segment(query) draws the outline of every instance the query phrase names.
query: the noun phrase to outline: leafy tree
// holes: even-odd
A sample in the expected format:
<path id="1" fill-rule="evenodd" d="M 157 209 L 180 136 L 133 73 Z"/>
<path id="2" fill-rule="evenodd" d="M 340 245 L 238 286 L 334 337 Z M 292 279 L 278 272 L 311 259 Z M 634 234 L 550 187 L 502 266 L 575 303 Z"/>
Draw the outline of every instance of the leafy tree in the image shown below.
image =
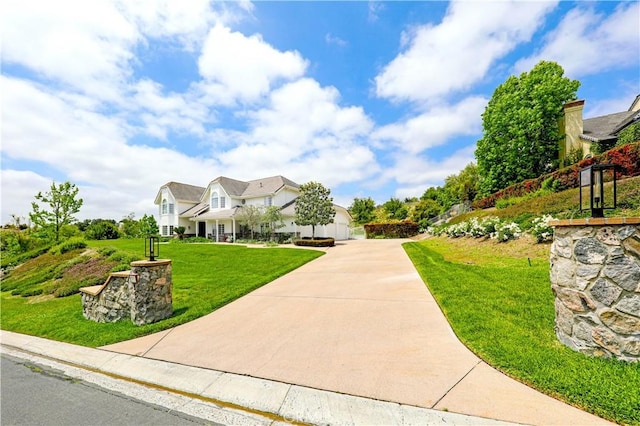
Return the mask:
<path id="1" fill-rule="evenodd" d="M 354 199 L 351 205 L 348 209 L 350 213 L 353 218 L 355 223 L 359 224 L 363 224 L 371 222 L 375 217 L 374 212 L 375 208 L 375 204 L 373 199 L 369 197 L 365 198 L 354 198 Z"/>
<path id="2" fill-rule="evenodd" d="M 333 219 L 336 213 L 333 203 L 333 199 L 330 195 L 330 190 L 319 183 L 311 181 L 300 186 L 300 196 L 296 199 L 295 212 L 295 224 L 303 226 L 312 225 L 312 238 L 315 238 L 315 227 L 318 225 L 325 225 L 333 222 Z"/>
<path id="3" fill-rule="evenodd" d="M 139 222 L 135 218 L 135 213 L 131 211 L 131 213 L 124 217 L 120 222 L 120 230 L 122 235 L 126 238 L 133 238 L 140 237 L 140 226 Z"/>
<path id="4" fill-rule="evenodd" d="M 438 202 L 432 199 L 424 199 L 415 205 L 411 213 L 411 219 L 415 222 L 419 224 L 421 228 L 426 228 L 429 224 L 429 220 L 439 215 L 441 210 L 441 207 Z"/>
<path id="5" fill-rule="evenodd" d="M 620 131 L 616 145 L 619 146 L 624 145 L 635 142 L 640 141 L 640 121 L 633 124 Z"/>
<path id="6" fill-rule="evenodd" d="M 94 219 L 90 221 L 90 224 L 86 227 L 85 234 L 85 238 L 92 240 L 97 240 L 118 239 L 120 235 L 118 227 L 115 220 L 109 219 Z"/>
<path id="7" fill-rule="evenodd" d="M 483 137 L 478 142 L 475 154 L 477 159 L 481 194 L 486 195 L 523 180 L 539 176 L 556 168 L 560 141 L 562 137 L 558 124 L 565 103 L 576 99 L 576 91 L 580 85 L 579 81 L 566 78 L 562 67 L 554 62 L 540 61 L 530 72 L 510 77 L 496 89 L 483 114 Z"/>
<path id="8" fill-rule="evenodd" d="M 150 215 L 144 214 L 142 218 L 138 222 L 139 232 L 139 236 L 144 237 L 151 235 L 155 235 L 159 233 L 159 228 L 156 220 L 154 216 Z"/>
<path id="9" fill-rule="evenodd" d="M 32 202 L 32 211 L 30 214 L 30 218 L 35 227 L 52 232 L 56 242 L 59 240 L 61 228 L 65 225 L 71 224 L 76 220 L 73 215 L 79 211 L 83 203 L 82 198 L 76 198 L 79 190 L 74 184 L 67 182 L 57 185 L 53 182 L 49 191 L 44 193 L 40 192 L 35 196 L 36 202 Z M 49 206 L 49 211 L 46 207 L 42 207 L 39 203 Z"/>
<path id="10" fill-rule="evenodd" d="M 408 210 L 403 202 L 396 198 L 392 197 L 391 199 L 383 204 L 383 209 L 387 212 L 390 219 L 403 220 L 407 218 L 408 214 Z"/>
<path id="11" fill-rule="evenodd" d="M 470 202 L 474 200 L 477 194 L 477 186 L 479 178 L 477 165 L 472 162 L 465 167 L 459 174 L 450 176 L 445 179 L 444 191 L 446 194 L 446 198 L 451 201 L 451 205 L 466 202 Z"/>
<path id="12" fill-rule="evenodd" d="M 183 226 L 178 226 L 174 228 L 174 232 L 178 237 L 179 239 L 183 239 L 186 231 L 186 228 Z"/>
<path id="13" fill-rule="evenodd" d="M 266 224 L 269 232 L 270 239 L 272 239 L 275 231 L 285 226 L 285 225 L 281 211 L 281 208 L 277 206 L 268 206 L 264 211 L 262 219 L 262 222 Z"/>
<path id="14" fill-rule="evenodd" d="M 238 218 L 241 221 L 245 222 L 250 231 L 252 241 L 254 238 L 254 228 L 258 225 L 263 222 L 263 210 L 261 206 L 253 205 L 246 205 L 241 208 Z"/>

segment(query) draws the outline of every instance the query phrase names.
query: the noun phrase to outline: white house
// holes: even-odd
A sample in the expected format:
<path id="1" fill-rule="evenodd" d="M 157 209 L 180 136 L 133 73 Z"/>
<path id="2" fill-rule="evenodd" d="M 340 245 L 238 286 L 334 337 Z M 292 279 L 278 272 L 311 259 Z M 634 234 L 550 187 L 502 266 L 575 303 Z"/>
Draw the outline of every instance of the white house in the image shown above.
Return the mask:
<path id="1" fill-rule="evenodd" d="M 234 241 L 240 230 L 242 210 L 245 206 L 277 206 L 281 208 L 285 226 L 276 231 L 280 233 L 294 234 L 301 237 L 311 236 L 311 226 L 299 226 L 295 224 L 295 201 L 299 194 L 299 185 L 283 176 L 277 176 L 244 182 L 224 177 L 219 177 L 210 182 L 206 188 L 174 182 L 169 182 L 161 187 L 155 199 L 155 203 L 159 210 L 159 233 L 164 236 L 171 236 L 175 227 L 184 225 L 187 234 L 212 238 L 217 241 L 222 241 L 232 237 Z M 334 205 L 336 212 L 333 223 L 323 226 L 316 226 L 315 237 L 332 237 L 339 241 L 349 239 L 349 225 L 351 218 L 347 210 L 340 206 Z"/>

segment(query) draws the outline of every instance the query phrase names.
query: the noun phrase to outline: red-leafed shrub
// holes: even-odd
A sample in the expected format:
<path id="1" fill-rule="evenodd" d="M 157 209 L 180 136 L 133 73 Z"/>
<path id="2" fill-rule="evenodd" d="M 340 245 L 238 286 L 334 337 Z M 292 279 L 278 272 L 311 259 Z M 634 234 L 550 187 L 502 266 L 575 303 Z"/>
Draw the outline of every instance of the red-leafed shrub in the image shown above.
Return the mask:
<path id="1" fill-rule="evenodd" d="M 366 236 L 367 239 L 382 238 L 408 238 L 419 234 L 419 225 L 412 221 L 402 221 L 404 222 L 390 223 L 376 223 L 364 225 Z"/>
<path id="2" fill-rule="evenodd" d="M 554 181 L 553 188 L 559 191 L 578 187 L 579 183 L 579 175 L 580 169 L 587 167 L 593 164 L 614 164 L 618 166 L 616 174 L 618 179 L 640 175 L 640 142 L 616 147 L 602 154 L 585 159 L 575 164 L 545 175 L 516 184 L 510 186 L 473 203 L 473 207 L 477 209 L 483 209 L 495 206 L 497 200 L 504 198 L 508 198 L 520 196 L 533 192 L 541 188 L 543 182 L 550 178 Z"/>

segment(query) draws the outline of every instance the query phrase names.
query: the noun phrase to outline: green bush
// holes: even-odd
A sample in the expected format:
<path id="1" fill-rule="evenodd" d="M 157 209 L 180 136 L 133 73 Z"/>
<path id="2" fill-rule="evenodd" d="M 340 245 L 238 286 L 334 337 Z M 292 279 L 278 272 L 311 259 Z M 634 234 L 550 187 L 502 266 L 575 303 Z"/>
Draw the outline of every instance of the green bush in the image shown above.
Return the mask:
<path id="1" fill-rule="evenodd" d="M 335 239 L 331 238 L 317 239 L 312 239 L 305 238 L 301 239 L 297 239 L 293 241 L 294 245 L 298 246 L 317 247 L 333 247 L 335 244 Z"/>
<path id="2" fill-rule="evenodd" d="M 51 248 L 50 252 L 53 254 L 63 254 L 69 252 L 73 250 L 86 248 L 87 246 L 86 242 L 83 238 L 79 237 L 75 237 L 65 241 Z"/>
<path id="3" fill-rule="evenodd" d="M 402 221 L 404 222 L 386 223 L 373 223 L 364 225 L 365 232 L 368 239 L 383 238 L 408 238 L 419 234 L 419 225 L 412 221 Z"/>

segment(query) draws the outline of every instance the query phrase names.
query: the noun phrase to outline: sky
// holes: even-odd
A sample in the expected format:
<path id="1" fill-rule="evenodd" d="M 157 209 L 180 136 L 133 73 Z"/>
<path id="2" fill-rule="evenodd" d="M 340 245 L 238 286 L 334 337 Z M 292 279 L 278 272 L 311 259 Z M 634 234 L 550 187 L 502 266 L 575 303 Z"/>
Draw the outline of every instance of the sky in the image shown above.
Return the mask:
<path id="1" fill-rule="evenodd" d="M 640 90 L 640 3 L 636 1 L 575 2 L 563 1 L 452 1 L 212 2 L 204 0 L 39 1 L 33 0 L 4 0 L 0 8 L 1 54 L 1 223 L 9 223 L 12 215 L 27 219 L 35 194 L 65 180 L 75 184 L 84 203 L 76 218 L 121 219 L 127 215 L 158 214 L 153 201 L 160 187 L 171 180 L 204 187 L 219 175 L 246 181 L 280 174 L 299 183 L 317 181 L 330 188 L 335 202 L 348 208 L 354 197 L 371 197 L 379 204 L 391 198 L 419 197 L 427 188 L 438 185 L 473 161 L 476 142 L 482 135 L 482 114 L 496 87 L 512 75 L 528 71 L 540 60 L 558 61 L 569 78 L 581 80 L 578 99 L 585 99 L 585 118 L 627 110 Z"/>

